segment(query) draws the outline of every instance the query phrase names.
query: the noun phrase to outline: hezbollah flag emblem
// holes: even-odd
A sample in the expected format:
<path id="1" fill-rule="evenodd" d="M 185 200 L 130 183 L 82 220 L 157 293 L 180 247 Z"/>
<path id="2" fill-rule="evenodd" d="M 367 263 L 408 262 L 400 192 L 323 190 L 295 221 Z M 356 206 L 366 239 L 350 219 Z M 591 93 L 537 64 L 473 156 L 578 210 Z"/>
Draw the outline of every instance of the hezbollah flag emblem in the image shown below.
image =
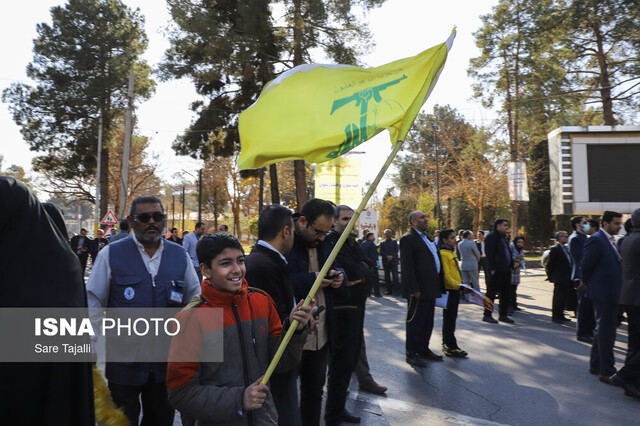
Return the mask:
<path id="1" fill-rule="evenodd" d="M 352 66 L 312 64 L 298 66 L 284 73 L 266 85 L 256 102 L 240 114 L 239 125 L 241 148 L 239 163 L 241 169 L 259 168 L 269 164 L 286 160 L 303 159 L 314 164 L 336 158 L 356 147 L 384 129 L 389 130 L 392 143 L 405 138 L 419 111 L 431 92 L 444 65 L 455 36 L 455 29 L 448 40 L 413 57 L 402 59 L 374 68 L 365 69 Z"/>

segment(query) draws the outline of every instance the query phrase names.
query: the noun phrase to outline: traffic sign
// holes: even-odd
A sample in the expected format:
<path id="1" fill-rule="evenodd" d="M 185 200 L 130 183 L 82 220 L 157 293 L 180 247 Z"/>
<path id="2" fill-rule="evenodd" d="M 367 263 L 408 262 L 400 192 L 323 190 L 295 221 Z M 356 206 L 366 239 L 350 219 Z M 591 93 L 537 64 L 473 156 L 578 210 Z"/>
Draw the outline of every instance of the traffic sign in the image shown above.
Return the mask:
<path id="1" fill-rule="evenodd" d="M 111 229 L 112 229 L 114 228 L 110 225 L 104 230 L 104 234 L 106 238 L 107 237 L 111 235 L 110 233 Z"/>
<path id="2" fill-rule="evenodd" d="M 115 215 L 112 210 L 109 210 L 103 219 L 102 218 L 101 224 L 114 225 L 118 223 L 118 222 Z"/>

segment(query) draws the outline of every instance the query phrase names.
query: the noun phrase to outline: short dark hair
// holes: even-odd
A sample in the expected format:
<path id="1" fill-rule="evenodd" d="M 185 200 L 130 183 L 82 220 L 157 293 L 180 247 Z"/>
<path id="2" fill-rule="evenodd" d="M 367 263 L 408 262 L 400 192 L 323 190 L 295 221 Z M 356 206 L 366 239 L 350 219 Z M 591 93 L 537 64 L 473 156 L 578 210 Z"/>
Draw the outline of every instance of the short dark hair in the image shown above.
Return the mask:
<path id="1" fill-rule="evenodd" d="M 525 241 L 525 237 L 521 235 L 516 236 L 513 240 L 513 244 L 516 245 L 519 240 Z"/>
<path id="2" fill-rule="evenodd" d="M 129 225 L 127 220 L 121 220 L 119 224 L 120 231 L 128 231 L 129 229 Z"/>
<path id="3" fill-rule="evenodd" d="M 203 263 L 209 267 L 211 267 L 212 260 L 226 248 L 232 248 L 239 249 L 244 254 L 243 248 L 238 239 L 232 234 L 221 231 L 217 231 L 203 235 L 199 240 L 196 246 L 196 253 L 199 263 Z"/>
<path id="4" fill-rule="evenodd" d="M 287 208 L 278 204 L 273 204 L 265 207 L 260 213 L 258 224 L 258 238 L 261 240 L 271 240 L 277 236 L 284 228 L 286 226 L 292 226 L 292 212 Z"/>
<path id="5" fill-rule="evenodd" d="M 333 219 L 336 213 L 335 205 L 330 202 L 325 200 L 314 198 L 305 203 L 302 208 L 300 212 L 300 216 L 304 216 L 309 224 L 313 224 L 318 218 L 324 216 L 329 217 Z"/>
<path id="6" fill-rule="evenodd" d="M 481 230 L 480 231 L 479 229 L 478 234 L 480 234 L 484 236 L 485 234 L 485 232 Z"/>
<path id="7" fill-rule="evenodd" d="M 601 222 L 605 222 L 610 223 L 612 222 L 613 218 L 621 218 L 623 214 L 613 211 L 604 211 L 602 216 L 601 218 Z"/>
<path id="8" fill-rule="evenodd" d="M 505 222 L 509 222 L 508 221 L 507 219 L 499 218 L 494 223 L 494 230 L 496 230 L 498 225 L 499 225 Z"/>
<path id="9" fill-rule="evenodd" d="M 593 219 L 588 219 L 587 221 L 592 229 L 598 230 L 600 226 L 599 222 L 597 220 Z"/>
<path id="10" fill-rule="evenodd" d="M 88 232 L 87 229 L 83 228 L 82 227 L 80 231 L 83 232 L 81 231 Z"/>
<path id="11" fill-rule="evenodd" d="M 449 236 L 453 234 L 455 235 L 455 231 L 452 229 L 444 229 L 446 230 L 441 230 L 439 236 L 441 241 L 445 240 L 450 237 Z"/>
<path id="12" fill-rule="evenodd" d="M 195 224 L 195 228 L 193 229 L 197 229 L 199 228 L 203 225 L 205 224 L 202 222 L 198 222 Z"/>
<path id="13" fill-rule="evenodd" d="M 337 205 L 335 209 L 335 218 L 337 219 L 339 218 L 342 211 L 354 211 L 353 208 L 350 207 L 346 205 Z"/>
<path id="14" fill-rule="evenodd" d="M 468 238 L 469 235 L 473 233 L 469 230 L 464 230 L 462 233 L 462 238 Z"/>
<path id="15" fill-rule="evenodd" d="M 170 232 L 173 233 L 173 231 L 177 231 L 177 228 L 173 227 L 174 228 L 171 228 Z"/>
<path id="16" fill-rule="evenodd" d="M 161 201 L 158 197 L 151 195 L 140 195 L 133 200 L 130 206 L 129 216 L 133 217 L 135 213 L 137 205 L 145 203 L 156 203 L 160 205 L 161 210 L 164 214 L 164 209 Z"/>
<path id="17" fill-rule="evenodd" d="M 570 220 L 571 226 L 574 231 L 577 229 L 577 225 L 581 223 L 584 218 L 583 216 L 573 216 Z"/>
<path id="18" fill-rule="evenodd" d="M 627 234 L 630 234 L 632 231 L 633 226 L 632 219 L 630 218 L 626 220 L 624 224 L 624 228 Z"/>

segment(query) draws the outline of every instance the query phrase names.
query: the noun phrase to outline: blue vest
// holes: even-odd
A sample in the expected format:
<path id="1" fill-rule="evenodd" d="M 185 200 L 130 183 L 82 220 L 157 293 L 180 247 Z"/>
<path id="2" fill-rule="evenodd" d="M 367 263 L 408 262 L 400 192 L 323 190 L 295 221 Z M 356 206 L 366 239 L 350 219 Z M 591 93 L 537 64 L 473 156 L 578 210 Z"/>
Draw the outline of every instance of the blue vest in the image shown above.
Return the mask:
<path id="1" fill-rule="evenodd" d="M 185 272 L 187 265 L 185 251 L 181 246 L 172 242 L 165 240 L 164 247 L 157 275 L 153 278 L 147 270 L 133 236 L 109 244 L 109 261 L 111 272 L 111 282 L 108 299 L 107 307 L 122 308 L 126 307 L 139 308 L 148 308 L 152 307 L 163 308 L 170 307 L 171 290 L 175 282 L 184 286 Z M 166 363 L 129 363 L 107 362 L 105 375 L 109 381 L 123 385 L 141 385 L 147 382 L 149 373 L 153 372 L 156 384 L 166 381 Z M 109 345 L 107 340 L 107 355 Z"/>

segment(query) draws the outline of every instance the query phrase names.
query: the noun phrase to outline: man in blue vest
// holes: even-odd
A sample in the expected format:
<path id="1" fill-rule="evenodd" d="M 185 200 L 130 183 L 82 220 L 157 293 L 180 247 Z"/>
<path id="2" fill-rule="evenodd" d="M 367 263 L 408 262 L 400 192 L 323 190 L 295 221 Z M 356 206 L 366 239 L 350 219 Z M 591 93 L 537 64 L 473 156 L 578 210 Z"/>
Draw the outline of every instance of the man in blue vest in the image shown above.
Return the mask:
<path id="1" fill-rule="evenodd" d="M 149 308 L 153 307 L 162 308 L 178 305 L 185 305 L 200 292 L 200 284 L 188 255 L 181 246 L 161 238 L 167 220 L 161 202 L 156 196 L 144 195 L 138 197 L 132 202 L 127 220 L 135 234 L 108 245 L 99 252 L 87 284 L 88 304 L 90 308 L 119 308 L 128 307 Z M 168 402 L 165 382 L 167 369 L 167 363 L 126 363 L 108 362 L 105 373 L 114 403 L 122 409 L 132 425 L 137 425 L 140 413 L 139 399 L 142 395 L 143 424 L 173 425 L 174 411 Z M 176 285 L 180 287 L 176 296 Z"/>

